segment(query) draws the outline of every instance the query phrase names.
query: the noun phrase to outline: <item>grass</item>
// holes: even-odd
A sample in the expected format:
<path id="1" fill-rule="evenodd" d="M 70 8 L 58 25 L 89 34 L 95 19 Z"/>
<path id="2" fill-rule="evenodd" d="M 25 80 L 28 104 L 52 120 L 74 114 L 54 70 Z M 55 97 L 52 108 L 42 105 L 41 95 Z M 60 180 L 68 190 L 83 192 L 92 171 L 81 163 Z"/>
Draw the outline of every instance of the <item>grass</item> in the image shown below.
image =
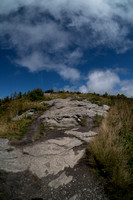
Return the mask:
<path id="1" fill-rule="evenodd" d="M 101 125 L 100 130 L 98 135 L 88 146 L 88 157 L 89 162 L 95 171 L 96 172 L 104 177 L 106 181 L 106 185 L 108 190 L 110 194 L 110 199 L 129 200 L 133 199 L 133 194 L 132 190 L 133 184 L 133 101 L 126 99 L 124 100 L 116 100 L 115 104 L 110 110 L 107 118 L 104 119 Z"/>
<path id="2" fill-rule="evenodd" d="M 81 120 L 80 123 L 81 126 L 86 126 L 87 120 L 85 116 L 84 116 L 79 120 Z"/>
<path id="3" fill-rule="evenodd" d="M 27 132 L 28 128 L 32 123 L 33 120 L 28 118 L 23 118 L 23 119 L 16 121 L 10 121 L 5 124 L 1 125 L 3 124 L 0 124 L 0 137 L 3 138 L 7 138 L 11 140 L 21 140 L 26 132 Z"/>
<path id="4" fill-rule="evenodd" d="M 99 127 L 101 124 L 104 118 L 103 116 L 99 115 L 95 115 L 94 119 L 94 123 L 95 123 L 94 127 Z"/>
<path id="5" fill-rule="evenodd" d="M 75 93 L 69 93 L 61 92 L 63 93 L 55 92 L 53 94 L 46 96 L 45 95 L 45 100 L 48 101 L 55 99 L 65 99 L 69 97 L 75 97 L 78 95 Z"/>
<path id="6" fill-rule="evenodd" d="M 133 194 L 132 190 L 133 186 L 133 99 L 127 99 L 124 95 L 110 96 L 107 93 L 101 96 L 99 94 L 91 93 L 84 94 L 78 93 L 72 93 L 61 91 L 63 92 L 54 92 L 49 96 L 47 96 L 43 99 L 49 100 L 61 98 L 64 99 L 69 97 L 73 100 L 81 101 L 85 99 L 100 106 L 106 104 L 112 106 L 108 114 L 107 118 L 103 119 L 103 116 L 96 115 L 94 120 L 95 122 L 95 127 L 100 127 L 99 133 L 97 137 L 88 145 L 87 150 L 87 158 L 90 164 L 95 171 L 99 176 L 103 176 L 105 181 L 105 185 L 110 195 L 110 199 L 115 200 L 129 200 L 133 199 Z M 7 138 L 11 140 L 18 140 L 22 139 L 28 128 L 32 122 L 32 117 L 26 117 L 20 120 L 16 121 L 10 120 L 17 115 L 20 115 L 26 111 L 30 109 L 34 109 L 36 111 L 45 111 L 48 107 L 45 103 L 40 105 L 39 101 L 30 101 L 25 95 L 22 98 L 9 101 L 5 101 L 2 103 L 0 103 L 0 137 Z M 40 126 L 40 130 L 35 138 L 38 139 L 43 136 L 46 128 L 41 122 Z M 80 122 L 81 126 L 85 126 L 87 122 L 85 117 L 86 116 L 82 117 Z M 3 196 L 3 191 L 0 189 L 0 198 L 2 194 Z M 55 129 L 58 127 L 54 127 Z"/>
<path id="7" fill-rule="evenodd" d="M 104 97 L 97 94 L 88 93 L 86 94 L 77 94 L 79 95 L 75 94 L 72 99 L 72 100 L 76 100 L 81 101 L 86 99 L 92 103 L 96 104 L 100 106 L 105 105 L 103 104 L 110 105 L 111 105 L 111 98 L 109 97 Z"/>
<path id="8" fill-rule="evenodd" d="M 45 128 L 43 123 L 41 121 L 40 125 L 40 129 L 38 133 L 36 135 L 35 140 L 37 140 L 41 138 L 43 135 L 44 137 Z"/>
<path id="9" fill-rule="evenodd" d="M 14 121 L 10 120 L 17 115 L 20 115 L 26 111 L 30 109 L 34 109 L 36 111 L 44 111 L 47 109 L 47 105 L 45 104 L 43 105 L 38 102 L 33 102 L 28 100 L 22 99 L 18 100 L 15 100 L 8 103 L 4 104 L 1 106 L 0 107 L 0 137 L 5 138 L 7 138 L 11 140 L 18 140 L 22 139 L 28 128 L 31 124 L 33 120 L 32 117 L 23 118 L 20 120 Z"/>
<path id="10" fill-rule="evenodd" d="M 100 96 L 99 94 L 85 93 L 87 94 L 73 92 L 67 93 L 69 92 L 55 92 L 50 95 L 48 96 L 45 96 L 45 100 L 48 101 L 55 99 L 65 99 L 71 97 L 71 101 L 72 100 L 82 101 L 86 99 L 92 103 L 94 103 L 100 106 L 103 106 L 105 104 L 110 106 L 112 103 L 112 101 L 111 96 Z"/>

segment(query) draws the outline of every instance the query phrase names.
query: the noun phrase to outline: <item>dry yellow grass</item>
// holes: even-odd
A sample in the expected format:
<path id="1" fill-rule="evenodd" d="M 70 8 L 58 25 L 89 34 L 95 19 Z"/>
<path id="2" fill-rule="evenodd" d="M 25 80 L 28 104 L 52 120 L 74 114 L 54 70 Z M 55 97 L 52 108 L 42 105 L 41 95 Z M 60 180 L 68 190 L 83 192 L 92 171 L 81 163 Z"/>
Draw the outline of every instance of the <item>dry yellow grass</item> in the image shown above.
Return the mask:
<path id="1" fill-rule="evenodd" d="M 110 191 L 114 192 L 113 199 L 123 199 L 127 200 L 133 198 L 131 190 L 131 186 L 133 182 L 131 169 L 133 164 L 129 165 L 129 160 L 132 160 L 132 155 L 133 151 L 132 146 L 133 131 L 132 133 L 133 125 L 133 119 L 132 108 L 133 104 L 123 100 L 117 102 L 110 110 L 107 118 L 103 120 L 98 136 L 96 137 L 88 147 L 89 156 L 88 157 L 89 162 L 99 173 L 105 177 L 108 183 Z"/>

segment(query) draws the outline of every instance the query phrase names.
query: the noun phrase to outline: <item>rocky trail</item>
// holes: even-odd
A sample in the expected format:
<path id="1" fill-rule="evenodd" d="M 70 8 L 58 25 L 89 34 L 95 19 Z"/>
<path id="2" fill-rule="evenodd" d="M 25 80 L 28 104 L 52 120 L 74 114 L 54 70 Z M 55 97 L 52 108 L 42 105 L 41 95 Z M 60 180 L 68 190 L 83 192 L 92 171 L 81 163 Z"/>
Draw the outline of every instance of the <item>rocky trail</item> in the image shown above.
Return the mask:
<path id="1" fill-rule="evenodd" d="M 94 119 L 96 115 L 106 116 L 109 109 L 107 105 L 101 106 L 91 103 L 86 100 L 80 101 L 73 101 L 69 98 L 67 99 L 57 99 L 46 102 L 50 105 L 49 109 L 43 113 L 40 117 L 35 119 L 24 139 L 18 145 L 12 144 L 6 139 L 0 139 L 0 181 L 1 187 L 5 192 L 2 200 L 43 200 L 109 200 L 105 193 L 102 185 L 92 173 L 85 158 L 86 145 L 97 135 L 98 131 Z M 36 141 L 34 139 L 40 125 L 40 122 L 43 122 L 46 132 L 44 137 Z M 81 127 L 83 120 L 85 118 L 85 124 Z"/>

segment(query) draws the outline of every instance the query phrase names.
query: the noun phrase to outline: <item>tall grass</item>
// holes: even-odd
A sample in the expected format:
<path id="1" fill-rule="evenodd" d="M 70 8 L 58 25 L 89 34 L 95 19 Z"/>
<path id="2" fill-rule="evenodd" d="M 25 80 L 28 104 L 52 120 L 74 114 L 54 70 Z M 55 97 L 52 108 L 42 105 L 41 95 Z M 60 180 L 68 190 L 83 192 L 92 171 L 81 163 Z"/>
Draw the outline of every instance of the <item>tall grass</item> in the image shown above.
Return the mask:
<path id="1" fill-rule="evenodd" d="M 20 115 L 26 111 L 30 109 L 34 109 L 37 111 L 44 111 L 47 109 L 47 105 L 38 104 L 40 103 L 38 102 L 33 102 L 26 99 L 18 99 L 2 105 L 0 108 L 0 137 L 5 138 L 7 138 L 11 140 L 18 139 L 16 140 L 22 139 L 28 128 L 31 124 L 33 120 L 32 117 L 25 117 L 20 120 L 14 121 L 10 120 L 17 115 Z"/>
<path id="2" fill-rule="evenodd" d="M 133 194 L 132 190 L 133 182 L 133 101 L 126 99 L 124 100 L 116 100 L 115 104 L 110 110 L 107 118 L 103 120 L 98 136 L 94 139 L 90 145 L 88 145 L 88 158 L 89 162 L 98 173 L 102 175 L 105 179 L 107 184 L 107 188 L 111 195 L 110 195 L 112 199 L 116 199 L 129 200 L 133 199 Z"/>

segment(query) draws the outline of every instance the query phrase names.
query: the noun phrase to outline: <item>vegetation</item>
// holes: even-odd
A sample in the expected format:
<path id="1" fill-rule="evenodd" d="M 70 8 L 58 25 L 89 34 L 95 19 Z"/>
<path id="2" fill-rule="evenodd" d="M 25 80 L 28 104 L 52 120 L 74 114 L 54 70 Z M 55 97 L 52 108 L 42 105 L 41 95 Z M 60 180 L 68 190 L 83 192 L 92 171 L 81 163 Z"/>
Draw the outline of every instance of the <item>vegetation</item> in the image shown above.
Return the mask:
<path id="1" fill-rule="evenodd" d="M 94 139 L 88 147 L 88 158 L 89 162 L 97 172 L 105 178 L 108 190 L 111 194 L 111 199 L 129 200 L 133 199 L 133 194 L 132 190 L 133 186 L 133 100 L 129 99 L 125 98 L 116 98 L 114 105 L 111 108 L 107 118 L 103 120 L 98 136 Z"/>
<path id="2" fill-rule="evenodd" d="M 84 94 L 79 92 L 60 91 L 58 92 L 48 92 L 52 94 L 48 96 L 45 96 L 45 100 L 49 101 L 47 100 L 49 100 L 61 98 L 64 99 L 70 97 L 71 97 L 72 100 L 76 100 L 81 101 L 87 99 L 87 100 L 100 106 L 105 105 L 103 104 L 111 105 L 113 101 L 112 99 L 116 98 L 114 97 L 116 96 L 109 96 L 109 95 L 105 97 L 104 95 L 102 96 L 98 94 L 95 93 L 91 94 L 93 93 L 88 93 Z M 47 90 L 49 91 L 44 91 L 47 92 L 52 90 Z"/>
<path id="3" fill-rule="evenodd" d="M 104 118 L 104 117 L 100 115 L 96 115 L 94 118 L 95 127 L 99 127 L 101 124 Z"/>
<path id="4" fill-rule="evenodd" d="M 86 126 L 87 121 L 85 116 L 84 115 L 81 119 L 80 124 L 82 126 Z"/>
<path id="5" fill-rule="evenodd" d="M 51 90 L 46 90 L 45 93 L 54 93 L 54 89 L 49 89 Z"/>
<path id="6" fill-rule="evenodd" d="M 23 119 L 16 121 L 12 121 L 11 123 L 11 121 L 6 124 L 4 123 L 5 124 L 0 124 L 0 137 L 5 138 L 7 138 L 11 140 L 18 140 L 22 139 L 24 135 L 28 129 L 28 127 L 31 125 L 32 121 L 32 117 L 31 119 L 27 118 L 23 118 Z"/>
<path id="7" fill-rule="evenodd" d="M 42 111 L 47 109 L 47 104 L 40 104 L 41 100 L 42 101 L 60 98 L 66 98 L 71 97 L 71 100 L 76 100 L 81 101 L 85 99 L 100 106 L 106 104 L 112 106 L 108 114 L 107 118 L 103 119 L 103 116 L 96 115 L 94 119 L 95 127 L 100 127 L 99 133 L 97 137 L 91 142 L 87 148 L 87 158 L 90 164 L 97 174 L 104 177 L 105 183 L 107 190 L 111 193 L 110 199 L 125 200 L 129 200 L 133 199 L 133 194 L 132 190 L 133 184 L 133 98 L 128 98 L 124 95 L 117 94 L 117 96 L 109 95 L 106 93 L 103 95 L 92 93 L 83 94 L 79 92 L 75 92 L 63 91 L 56 92 L 52 89 L 44 92 L 52 95 L 44 96 L 42 89 L 35 89 L 26 93 L 22 94 L 21 92 L 12 94 L 10 97 L 8 96 L 3 99 L 0 99 L 0 137 L 7 138 L 12 140 L 21 139 L 34 119 L 31 117 L 26 117 L 20 120 L 16 121 L 12 121 L 12 118 L 17 115 L 21 115 L 26 111 L 30 109 L 34 109 L 36 111 Z M 40 130 L 36 137 L 36 140 L 44 135 L 45 129 L 44 125 L 41 122 L 40 126 Z M 86 123 L 86 118 L 82 116 L 80 125 L 85 127 Z"/>
<path id="8" fill-rule="evenodd" d="M 5 138 L 7 138 L 11 140 L 18 140 L 22 139 L 28 128 L 31 124 L 33 120 L 33 118 L 31 117 L 25 117 L 21 119 L 16 121 L 12 121 L 12 118 L 16 116 L 16 115 L 20 115 L 27 111 L 28 110 L 33 109 L 36 111 L 43 111 L 47 109 L 47 105 L 45 104 L 39 104 L 40 101 L 42 101 L 43 98 L 41 94 L 42 94 L 42 90 L 38 89 L 29 92 L 22 95 L 22 93 L 17 94 L 16 91 L 13 96 L 12 94 L 10 98 L 8 97 L 0 101 L 0 137 Z M 34 98 L 34 102 L 33 100 Z"/>
<path id="9" fill-rule="evenodd" d="M 37 140 L 41 138 L 43 135 L 44 137 L 45 130 L 44 125 L 41 121 L 40 125 L 40 129 L 38 133 L 36 135 L 35 139 Z"/>
<path id="10" fill-rule="evenodd" d="M 28 92 L 28 98 L 32 101 L 44 100 L 44 94 L 42 90 L 43 89 L 35 89 L 33 90 Z"/>

